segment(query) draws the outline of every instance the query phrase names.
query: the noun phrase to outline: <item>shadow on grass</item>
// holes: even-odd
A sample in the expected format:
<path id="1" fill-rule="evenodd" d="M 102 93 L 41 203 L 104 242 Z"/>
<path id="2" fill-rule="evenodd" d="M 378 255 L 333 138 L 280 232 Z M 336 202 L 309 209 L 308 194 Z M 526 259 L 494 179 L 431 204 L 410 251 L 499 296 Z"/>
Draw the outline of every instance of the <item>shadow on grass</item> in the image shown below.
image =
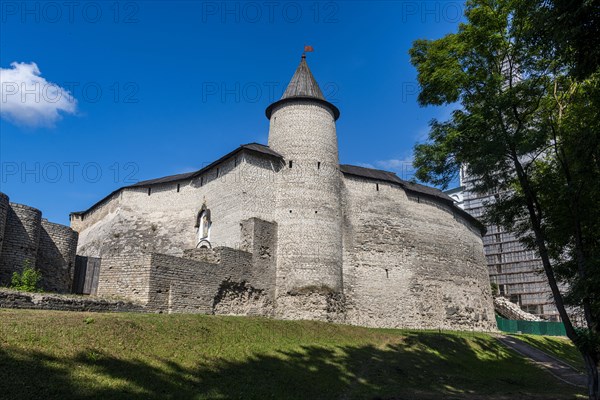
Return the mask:
<path id="1" fill-rule="evenodd" d="M 280 351 L 267 354 L 259 354 L 237 361 L 218 358 L 197 360 L 196 365 L 184 367 L 182 363 L 146 356 L 136 360 L 120 358 L 92 348 L 69 359 L 42 353 L 12 349 L 0 349 L 0 392 L 3 399 L 83 399 L 87 398 L 110 399 L 200 399 L 204 398 L 245 399 L 390 399 L 489 398 L 508 399 L 531 398 L 573 398 L 574 389 L 552 381 L 551 377 L 488 338 L 448 336 L 425 333 L 408 333 L 402 342 L 381 346 L 339 346 L 333 347 L 299 346 L 292 351 Z"/>
<path id="2" fill-rule="evenodd" d="M 524 342 L 545 352 L 546 353 L 558 358 L 580 371 L 585 373 L 585 366 L 581 354 L 574 345 L 566 339 L 561 340 L 555 337 L 520 335 L 511 335 L 515 338 Z"/>

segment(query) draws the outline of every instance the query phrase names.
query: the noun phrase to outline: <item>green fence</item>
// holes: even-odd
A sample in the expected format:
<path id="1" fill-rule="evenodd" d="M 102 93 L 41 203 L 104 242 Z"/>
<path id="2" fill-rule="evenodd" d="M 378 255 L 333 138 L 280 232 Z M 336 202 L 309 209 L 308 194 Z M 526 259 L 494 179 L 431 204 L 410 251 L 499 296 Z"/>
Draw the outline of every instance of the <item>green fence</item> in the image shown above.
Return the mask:
<path id="1" fill-rule="evenodd" d="M 538 335 L 562 336 L 566 336 L 566 331 L 563 323 L 559 322 L 535 321 L 509 320 L 496 315 L 497 324 L 499 330 L 510 333 L 518 333 Z"/>

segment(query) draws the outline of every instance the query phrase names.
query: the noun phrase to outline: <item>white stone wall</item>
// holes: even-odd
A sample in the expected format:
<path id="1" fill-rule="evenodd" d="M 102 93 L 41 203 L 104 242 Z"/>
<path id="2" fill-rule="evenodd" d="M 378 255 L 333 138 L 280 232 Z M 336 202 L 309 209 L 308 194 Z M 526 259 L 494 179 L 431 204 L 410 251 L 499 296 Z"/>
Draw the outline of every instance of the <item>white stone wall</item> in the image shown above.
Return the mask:
<path id="1" fill-rule="evenodd" d="M 336 137 L 333 118 L 326 108 L 298 104 L 276 110 L 273 114 L 282 125 L 273 129 L 282 137 L 273 143 L 286 158 L 283 166 L 273 159 L 245 151 L 190 182 L 171 183 L 152 187 L 150 196 L 146 187 L 125 189 L 80 221 L 74 222 L 80 230 L 79 254 L 107 258 L 140 254 L 144 251 L 182 256 L 184 250 L 194 247 L 197 238 L 196 217 L 204 202 L 212 213 L 211 241 L 213 245 L 249 249 L 250 244 L 241 239 L 240 222 L 255 217 L 277 223 L 277 244 L 273 261 L 276 265 L 275 316 L 281 318 L 319 319 L 375 327 L 390 327 L 495 330 L 495 319 L 480 233 L 449 206 L 423 195 L 407 193 L 398 185 L 346 175 L 342 177 L 338 167 L 327 167 L 328 163 L 337 162 L 337 153 L 312 151 L 308 145 L 293 141 L 283 145 L 287 135 L 303 135 L 307 144 L 318 129 L 325 130 L 317 142 Z M 101 279 L 134 279 L 135 270 L 120 270 L 116 263 L 109 273 L 103 260 Z M 143 276 L 139 277 L 138 300 L 143 300 L 148 293 Z M 240 290 L 231 292 L 239 296 L 224 305 L 238 304 L 248 293 Z M 312 116 L 306 121 L 299 120 L 306 111 Z M 305 131 L 301 124 L 315 124 Z M 206 289 L 198 282 L 199 293 Z M 271 250 L 260 256 L 271 257 Z M 251 250 L 255 256 L 263 250 Z"/>
<path id="2" fill-rule="evenodd" d="M 397 185 L 346 175 L 344 181 L 344 292 L 346 299 L 346 323 L 373 327 L 492 330 L 496 328 L 490 287 L 480 234 L 452 212 L 451 208 L 421 195 L 410 194 L 414 201 Z"/>
<path id="3" fill-rule="evenodd" d="M 150 196 L 146 187 L 126 188 L 100 207 L 85 215 L 83 220 L 71 224 L 79 231 L 78 255 L 100 257 L 131 252 L 158 252 L 174 255 L 182 255 L 184 250 L 195 247 L 197 238 L 196 217 L 204 203 L 211 212 L 212 225 L 210 236 L 211 245 L 238 248 L 240 239 L 240 222 L 251 217 L 256 217 L 269 221 L 273 219 L 274 200 L 273 191 L 269 183 L 273 181 L 277 166 L 274 160 L 247 152 L 242 152 L 191 181 L 175 182 L 152 186 Z"/>
<path id="4" fill-rule="evenodd" d="M 326 312 L 326 295 L 342 292 L 341 211 L 340 186 L 341 174 L 339 170 L 338 151 L 335 121 L 331 110 L 324 105 L 304 100 L 297 100 L 284 103 L 273 111 L 270 121 L 269 146 L 284 157 L 285 163 L 281 172 L 277 175 L 276 188 L 276 220 L 278 224 L 277 281 L 277 311 L 282 318 L 313 318 L 328 319 Z M 309 307 L 310 296 L 323 298 L 315 302 L 324 306 Z M 303 303 L 306 307 L 299 317 L 296 312 L 301 309 Z"/>

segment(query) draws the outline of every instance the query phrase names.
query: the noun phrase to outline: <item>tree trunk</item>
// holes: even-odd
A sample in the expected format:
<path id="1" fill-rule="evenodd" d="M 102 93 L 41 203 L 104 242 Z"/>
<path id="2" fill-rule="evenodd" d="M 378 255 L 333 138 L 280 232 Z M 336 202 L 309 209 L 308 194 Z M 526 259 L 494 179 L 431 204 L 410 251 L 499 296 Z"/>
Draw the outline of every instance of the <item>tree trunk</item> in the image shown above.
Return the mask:
<path id="1" fill-rule="evenodd" d="M 595 359 L 594 355 L 590 354 L 586 352 L 582 351 L 582 353 L 584 360 L 587 374 L 588 378 L 588 395 L 590 400 L 599 400 L 600 398 L 599 384 L 598 365 Z"/>
<path id="2" fill-rule="evenodd" d="M 559 290 L 555 275 L 551 263 L 541 222 L 541 215 L 537 214 L 536 209 L 537 199 L 524 170 L 515 153 L 513 153 L 513 160 L 519 183 L 525 195 L 526 204 L 535 239 L 536 244 L 554 299 L 556 307 L 563 321 L 567 335 L 572 342 L 579 348 L 578 343 L 578 336 L 566 311 L 562 295 Z M 598 355 L 587 350 L 579 349 L 584 359 L 588 380 L 588 392 L 589 400 L 600 400 L 598 373 L 598 364 L 597 366 Z"/>

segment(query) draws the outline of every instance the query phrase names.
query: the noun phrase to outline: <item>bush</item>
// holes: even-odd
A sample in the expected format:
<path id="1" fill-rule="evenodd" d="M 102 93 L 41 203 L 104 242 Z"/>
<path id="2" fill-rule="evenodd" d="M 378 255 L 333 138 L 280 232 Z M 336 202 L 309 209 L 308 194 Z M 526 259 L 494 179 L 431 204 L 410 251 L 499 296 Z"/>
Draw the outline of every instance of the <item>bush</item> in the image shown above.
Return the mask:
<path id="1" fill-rule="evenodd" d="M 28 259 L 24 263 L 24 267 L 21 273 L 17 272 L 13 272 L 11 283 L 11 288 L 19 291 L 32 292 L 40 291 L 39 284 L 42 278 L 41 272 L 33 267 L 32 268 Z"/>
<path id="2" fill-rule="evenodd" d="M 493 282 L 491 284 L 491 288 L 492 294 L 494 297 L 498 296 L 499 292 L 499 289 L 498 284 L 497 284 Z"/>

